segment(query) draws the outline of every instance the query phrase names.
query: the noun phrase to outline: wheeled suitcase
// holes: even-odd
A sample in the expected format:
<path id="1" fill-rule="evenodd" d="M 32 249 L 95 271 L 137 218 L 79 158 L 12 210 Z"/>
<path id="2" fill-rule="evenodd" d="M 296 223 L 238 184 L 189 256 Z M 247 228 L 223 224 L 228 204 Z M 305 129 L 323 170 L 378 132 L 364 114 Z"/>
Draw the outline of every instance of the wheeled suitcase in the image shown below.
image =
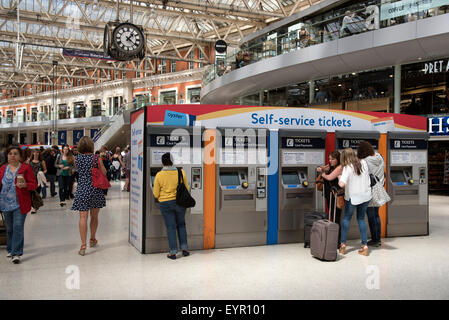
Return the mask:
<path id="1" fill-rule="evenodd" d="M 339 225 L 329 220 L 326 219 L 322 220 L 315 221 L 312 227 L 310 237 L 310 247 L 312 256 L 318 259 L 326 261 L 335 261 L 337 258 L 338 236 L 339 234 Z M 334 204 L 333 221 L 335 221 L 336 213 L 336 207 L 337 197 L 334 193 Z"/>
<path id="2" fill-rule="evenodd" d="M 324 212 L 309 212 L 305 214 L 304 219 L 304 248 L 310 248 L 310 235 L 313 224 L 316 221 L 326 219 L 328 218 L 328 214 Z"/>
<path id="3" fill-rule="evenodd" d="M 0 212 L 0 246 L 2 245 L 6 245 L 7 238 L 6 231 L 6 225 L 3 214 L 4 213 Z"/>

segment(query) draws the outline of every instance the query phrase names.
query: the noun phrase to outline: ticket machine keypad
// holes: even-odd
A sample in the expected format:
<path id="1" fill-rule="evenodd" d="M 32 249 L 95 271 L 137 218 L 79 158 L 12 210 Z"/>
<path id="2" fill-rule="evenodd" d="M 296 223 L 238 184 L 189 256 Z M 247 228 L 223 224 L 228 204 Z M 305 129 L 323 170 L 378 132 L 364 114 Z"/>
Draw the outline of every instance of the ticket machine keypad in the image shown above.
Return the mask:
<path id="1" fill-rule="evenodd" d="M 266 168 L 257 168 L 257 198 L 265 198 L 266 196 L 266 184 L 265 180 L 266 174 Z"/>
<path id="2" fill-rule="evenodd" d="M 420 167 L 419 170 L 420 184 L 426 184 L 426 168 L 424 167 Z"/>
<path id="3" fill-rule="evenodd" d="M 201 169 L 202 168 L 192 168 L 192 189 L 201 189 L 202 187 Z"/>

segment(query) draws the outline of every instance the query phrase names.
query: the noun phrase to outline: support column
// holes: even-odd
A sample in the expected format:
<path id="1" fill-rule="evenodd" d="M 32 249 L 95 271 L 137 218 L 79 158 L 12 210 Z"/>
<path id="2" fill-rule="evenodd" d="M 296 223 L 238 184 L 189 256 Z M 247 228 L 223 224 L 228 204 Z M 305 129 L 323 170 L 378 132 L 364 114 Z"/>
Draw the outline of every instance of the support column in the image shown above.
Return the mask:
<path id="1" fill-rule="evenodd" d="M 314 81 L 310 81 L 309 84 L 309 104 L 312 104 L 314 100 L 315 88 Z"/>
<path id="2" fill-rule="evenodd" d="M 400 113 L 401 90 L 401 65 L 395 65 L 394 72 L 394 113 Z"/>

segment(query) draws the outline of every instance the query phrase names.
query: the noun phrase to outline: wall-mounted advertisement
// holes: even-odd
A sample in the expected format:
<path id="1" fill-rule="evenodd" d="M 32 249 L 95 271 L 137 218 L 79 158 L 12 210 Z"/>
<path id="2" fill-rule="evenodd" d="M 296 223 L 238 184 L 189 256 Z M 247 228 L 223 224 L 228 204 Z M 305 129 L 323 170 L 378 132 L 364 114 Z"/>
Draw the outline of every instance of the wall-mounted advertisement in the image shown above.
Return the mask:
<path id="1" fill-rule="evenodd" d="M 90 136 L 93 140 L 95 142 L 99 137 L 98 132 L 99 134 L 99 129 L 91 129 L 90 132 Z"/>
<path id="2" fill-rule="evenodd" d="M 144 232 L 144 216 L 145 210 L 144 206 L 145 178 L 145 174 L 144 170 L 145 166 L 144 157 L 145 135 L 145 128 L 146 124 L 145 109 L 143 108 L 131 114 L 131 165 L 130 184 L 129 237 L 129 241 L 139 252 L 144 253 L 144 243 L 145 239 Z"/>
<path id="3" fill-rule="evenodd" d="M 63 131 L 58 131 L 58 145 L 63 145 L 67 144 L 67 131 L 65 130 L 61 130 Z"/>
<path id="4" fill-rule="evenodd" d="M 73 130 L 73 145 L 77 145 L 80 139 L 82 138 L 84 134 L 84 130 L 83 129 L 81 130 Z"/>

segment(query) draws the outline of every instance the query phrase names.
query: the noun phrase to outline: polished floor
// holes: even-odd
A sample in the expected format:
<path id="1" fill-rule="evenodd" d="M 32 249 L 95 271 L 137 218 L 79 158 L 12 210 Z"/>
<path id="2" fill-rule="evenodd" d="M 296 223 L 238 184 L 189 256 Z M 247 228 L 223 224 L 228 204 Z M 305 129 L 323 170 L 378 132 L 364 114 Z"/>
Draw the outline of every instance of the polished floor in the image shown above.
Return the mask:
<path id="1" fill-rule="evenodd" d="M 45 200 L 45 206 L 35 215 L 27 216 L 25 231 L 25 249 L 21 264 L 15 266 L 6 257 L 6 249 L 0 246 L 0 299 L 194 299 L 409 299 L 449 299 L 449 197 L 430 196 L 430 236 L 385 239 L 381 248 L 373 249 L 367 258 L 356 253 L 358 241 L 348 242 L 349 253 L 335 262 L 321 262 L 312 258 L 309 250 L 298 244 L 194 251 L 191 256 L 172 261 L 166 258 L 166 254 L 141 255 L 128 242 L 128 193 L 120 191 L 120 183 L 114 183 L 107 198 L 107 208 L 100 210 L 100 224 L 98 232 L 99 247 L 88 250 L 86 256 L 79 256 L 78 214 L 69 210 L 71 203 L 62 210 L 56 198 Z"/>

